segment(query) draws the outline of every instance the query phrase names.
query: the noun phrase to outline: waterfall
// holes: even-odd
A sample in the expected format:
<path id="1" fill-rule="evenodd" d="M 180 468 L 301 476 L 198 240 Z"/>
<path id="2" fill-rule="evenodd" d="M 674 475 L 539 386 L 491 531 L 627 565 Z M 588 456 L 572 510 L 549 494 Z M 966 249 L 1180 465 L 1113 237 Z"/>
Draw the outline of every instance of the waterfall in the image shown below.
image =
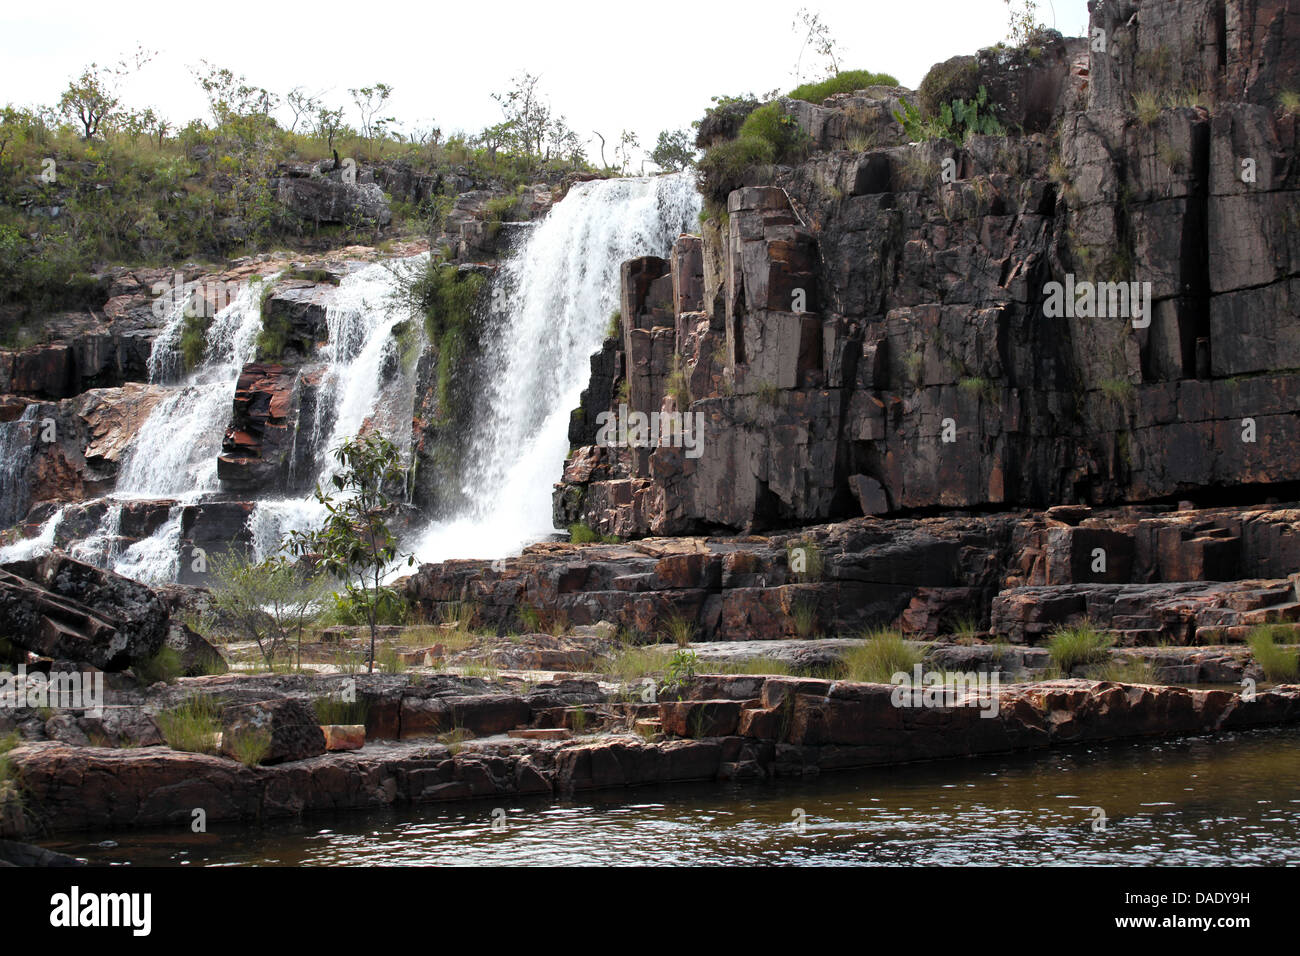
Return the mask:
<path id="1" fill-rule="evenodd" d="M 499 268 L 493 292 L 493 303 L 502 302 L 485 349 L 483 415 L 472 436 L 463 488 L 472 504 L 461 514 L 427 527 L 412 548 L 421 560 L 504 556 L 553 533 L 551 494 L 568 452 L 568 420 L 590 378 L 590 356 L 601 347 L 611 313 L 618 307 L 620 266 L 625 260 L 646 255 L 667 256 L 676 237 L 696 228 L 700 201 L 692 176 L 684 173 L 650 178 L 604 180 L 576 184 L 537 227 L 528 233 Z"/>
<path id="2" fill-rule="evenodd" d="M 7 528 L 22 518 L 26 512 L 30 494 L 26 476 L 27 469 L 31 461 L 33 445 L 36 440 L 40 407 L 34 403 L 26 406 L 18 419 L 0 424 L 0 529 Z"/>
<path id="3" fill-rule="evenodd" d="M 240 371 L 256 354 L 256 337 L 261 328 L 261 302 L 264 283 L 275 279 L 245 283 L 232 302 L 216 314 L 207 331 L 205 353 L 200 366 L 174 392 L 158 402 L 136 436 L 122 464 L 116 488 L 117 495 L 125 497 L 195 497 L 218 489 L 217 462 Z M 150 359 L 150 370 L 172 367 L 173 359 L 165 357 L 178 347 L 179 337 L 159 337 Z"/>
<path id="4" fill-rule="evenodd" d="M 327 366 L 311 421 L 300 424 L 313 458 L 319 463 L 317 482 L 326 488 L 339 467 L 331 452 L 343 441 L 373 427 L 387 437 L 404 453 L 410 450 L 411 418 L 416 383 L 413 370 L 401 367 L 401 348 L 394 334 L 397 326 L 412 318 L 396 292 L 402 277 L 421 268 L 427 253 L 390 263 L 373 264 L 343 278 L 326 315 L 329 339 L 321 354 Z M 257 502 L 249 523 L 254 555 L 260 558 L 276 552 L 286 532 L 308 530 L 323 524 L 325 509 L 310 494 L 294 498 L 267 499 Z"/>
<path id="5" fill-rule="evenodd" d="M 577 183 L 538 225 L 526 231 L 497 271 L 484 333 L 477 420 L 471 423 L 463 477 L 466 505 L 460 513 L 427 526 L 405 545 L 422 560 L 504 556 L 553 533 L 550 495 L 563 470 L 570 415 L 589 379 L 590 358 L 601 346 L 611 313 L 618 307 L 620 263 L 644 255 L 666 256 L 678 235 L 695 227 L 700 201 L 690 174 Z M 220 492 L 217 462 L 241 368 L 255 358 L 265 284 L 253 280 L 213 317 L 202 362 L 155 405 L 123 458 L 116 489 L 96 532 L 71 546 L 73 553 L 152 583 L 174 580 L 178 567 L 182 508 Z M 343 277 L 326 315 L 329 337 L 320 354 L 319 385 L 294 437 L 324 486 L 338 468 L 330 452 L 345 439 L 372 429 L 383 432 L 409 457 L 417 375 L 411 359 L 424 335 L 421 321 L 399 342 L 398 325 L 411 319 L 399 291 L 403 273 L 421 269 L 425 256 L 361 267 Z M 276 552 L 285 532 L 320 526 L 325 511 L 310 495 L 256 500 L 248 528 L 257 558 Z M 174 502 L 168 518 L 151 536 L 124 548 L 119 529 L 122 500 L 165 499 Z M 184 305 L 176 304 L 148 362 L 153 381 L 177 381 Z M 7 492 L 25 469 L 22 446 L 31 424 L 11 422 L 0 431 L 0 486 Z M 61 513 L 55 513 L 35 537 L 0 550 L 0 558 L 43 553 L 53 545 Z M 18 499 L 6 492 L 6 506 Z"/>

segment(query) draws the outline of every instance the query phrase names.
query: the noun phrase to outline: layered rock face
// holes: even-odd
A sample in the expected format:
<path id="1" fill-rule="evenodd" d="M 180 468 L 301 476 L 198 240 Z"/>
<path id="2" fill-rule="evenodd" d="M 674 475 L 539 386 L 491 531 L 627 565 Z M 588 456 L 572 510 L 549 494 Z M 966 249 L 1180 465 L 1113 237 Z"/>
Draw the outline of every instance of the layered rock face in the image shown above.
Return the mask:
<path id="1" fill-rule="evenodd" d="M 610 622 L 640 636 L 668 639 L 667 622 L 687 621 L 696 640 L 763 640 L 858 634 L 863 628 L 895 625 L 918 636 L 949 635 L 964 627 L 1018 644 L 1044 642 L 1056 628 L 1090 622 L 1127 646 L 1218 644 L 1244 640 L 1252 627 L 1268 623 L 1300 628 L 1300 605 L 1295 568 L 1300 567 L 1300 511 L 1293 507 L 1233 508 L 1183 511 L 1137 508 L 1091 512 L 1089 508 L 1067 506 L 1035 513 L 885 519 L 861 518 L 769 536 L 659 539 L 583 547 L 543 543 L 506 562 L 456 561 L 425 565 L 406 582 L 408 599 L 432 620 L 468 601 L 484 624 L 504 632 L 521 627 L 528 608 L 538 609 L 571 626 Z"/>
<path id="2" fill-rule="evenodd" d="M 1210 504 L 1243 485 L 1254 500 L 1293 489 L 1300 441 L 1300 287 L 1298 117 L 1277 104 L 1277 91 L 1300 87 L 1300 26 L 1286 3 L 1180 3 L 1095 3 L 1088 42 L 1049 39 L 1036 59 L 1019 51 L 983 54 L 969 68 L 1019 135 L 901 145 L 898 123 L 879 121 L 876 149 L 843 142 L 848 111 L 884 113 L 900 94 L 882 89 L 790 108 L 821 150 L 799 165 L 761 170 L 727 199 L 726 214 L 679 241 L 668 260 L 639 259 L 624 268 L 622 332 L 593 363 L 593 379 L 570 436 L 577 448 L 555 495 L 555 521 L 628 537 L 752 529 L 920 508 L 1094 505 L 1184 497 Z M 597 415 L 622 403 L 632 412 L 686 410 L 705 416 L 699 457 L 678 448 L 601 447 L 594 438 Z"/>

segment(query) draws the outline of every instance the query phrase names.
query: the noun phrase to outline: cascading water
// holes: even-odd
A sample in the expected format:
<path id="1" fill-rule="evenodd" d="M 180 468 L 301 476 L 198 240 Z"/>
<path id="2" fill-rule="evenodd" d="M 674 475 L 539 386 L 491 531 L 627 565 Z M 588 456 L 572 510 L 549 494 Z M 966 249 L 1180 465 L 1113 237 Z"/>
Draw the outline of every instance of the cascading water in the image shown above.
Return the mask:
<path id="1" fill-rule="evenodd" d="M 610 314 L 618 305 L 620 263 L 642 255 L 667 255 L 676 236 L 694 226 L 701 203 L 689 174 L 578 183 L 518 245 L 498 270 L 487 328 L 482 363 L 481 419 L 473 424 L 462 485 L 469 504 L 461 513 L 428 527 L 407 545 L 421 560 L 504 556 L 552 533 L 551 492 L 567 452 L 567 420 L 589 378 L 589 357 L 600 348 Z M 155 406 L 124 458 L 114 496 L 94 534 L 70 546 L 77 555 L 148 582 L 172 581 L 177 573 L 183 507 L 220 491 L 216 464 L 242 366 L 255 358 L 264 284 L 251 282 L 212 320 L 202 364 Z M 318 358 L 324 363 L 312 411 L 298 424 L 294 441 L 305 445 L 302 460 L 315 462 L 317 480 L 326 485 L 337 467 L 330 452 L 343 440 L 373 427 L 409 453 L 416 382 L 414 363 L 424 330 L 418 321 L 401 335 L 399 327 L 411 318 L 398 292 L 403 271 L 420 269 L 423 256 L 364 267 L 344 277 L 326 314 L 330 339 Z M 318 526 L 324 515 L 319 503 L 309 495 L 257 501 L 248 526 L 257 557 L 276 552 L 285 532 Z M 121 501 L 147 498 L 178 501 L 154 535 L 123 548 L 120 537 Z M 175 381 L 183 319 L 179 305 L 156 341 L 149 371 L 155 381 Z M 53 545 L 62 512 L 55 512 L 35 537 L 0 550 L 0 560 L 43 553 Z"/>
<path id="2" fill-rule="evenodd" d="M 434 561 L 457 557 L 499 558 L 554 533 L 550 498 L 568 450 L 568 419 L 590 377 L 589 357 L 600 348 L 610 316 L 618 305 L 620 263 L 644 255 L 666 256 L 678 235 L 695 227 L 701 200 L 689 173 L 646 178 L 580 182 L 517 247 L 499 269 L 493 299 L 507 303 L 503 314 L 496 316 L 485 352 L 483 416 L 472 438 L 463 487 L 472 505 L 462 514 L 427 527 L 412 549 L 421 560 Z"/>
<path id="3" fill-rule="evenodd" d="M 35 404 L 29 404 L 23 411 L 22 415 L 15 421 L 0 423 L 0 528 L 6 528 L 23 517 L 27 508 L 29 495 L 26 480 L 26 471 L 31 461 L 33 444 L 37 435 L 39 407 Z"/>
<path id="4" fill-rule="evenodd" d="M 396 334 L 397 327 L 412 317 L 399 296 L 395 295 L 402 277 L 421 268 L 427 254 L 389 264 L 374 264 L 344 277 L 326 314 L 329 342 L 321 354 L 327 364 L 313 419 L 300 425 L 310 446 L 311 456 L 320 463 L 317 482 L 326 487 L 338 467 L 331 450 L 369 426 L 389 437 L 404 454 L 410 449 L 410 417 L 415 395 L 415 377 Z M 249 522 L 254 554 L 260 558 L 277 551 L 286 532 L 312 528 L 324 522 L 324 507 L 311 496 L 259 501 Z M 413 323 L 410 335 L 423 335 L 418 323 Z M 408 359 L 419 353 L 417 348 L 406 349 Z"/>
<path id="5" fill-rule="evenodd" d="M 241 367 L 255 358 L 257 334 L 260 330 L 263 282 L 249 282 L 241 288 L 232 303 L 217 313 L 208 329 L 205 353 L 201 365 L 182 386 L 158 403 L 136 436 L 120 471 L 115 494 L 124 497 L 193 497 L 218 489 L 217 461 Z M 162 357 L 179 347 L 177 338 L 159 335 L 150 358 L 151 374 L 171 367 L 171 361 Z"/>

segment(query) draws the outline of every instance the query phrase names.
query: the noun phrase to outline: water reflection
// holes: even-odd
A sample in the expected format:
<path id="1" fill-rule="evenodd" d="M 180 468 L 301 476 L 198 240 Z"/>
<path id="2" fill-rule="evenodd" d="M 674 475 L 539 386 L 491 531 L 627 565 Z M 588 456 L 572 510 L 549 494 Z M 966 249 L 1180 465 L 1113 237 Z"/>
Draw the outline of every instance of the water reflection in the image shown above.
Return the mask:
<path id="1" fill-rule="evenodd" d="M 101 862 L 175 865 L 476 865 L 891 864 L 1138 865 L 1283 864 L 1300 861 L 1300 728 L 1200 739 L 1090 747 L 1030 756 L 968 759 L 741 786 L 689 785 L 583 795 L 565 804 L 530 799 L 505 805 L 505 829 L 494 830 L 492 801 L 332 816 L 254 829 L 215 826 L 210 834 L 104 834 L 45 844 Z"/>

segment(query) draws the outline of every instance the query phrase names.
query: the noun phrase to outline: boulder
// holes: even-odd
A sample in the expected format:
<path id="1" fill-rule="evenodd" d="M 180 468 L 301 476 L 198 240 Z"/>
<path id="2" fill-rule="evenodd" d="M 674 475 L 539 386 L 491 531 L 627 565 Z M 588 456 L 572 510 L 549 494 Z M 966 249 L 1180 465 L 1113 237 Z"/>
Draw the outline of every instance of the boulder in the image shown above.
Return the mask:
<path id="1" fill-rule="evenodd" d="M 306 759 L 326 752 L 326 737 L 311 706 L 302 700 L 295 698 L 282 698 L 251 703 L 227 705 L 222 711 L 222 751 L 229 756 L 233 756 L 235 744 L 243 735 L 258 735 L 267 741 L 269 748 L 262 762 L 269 764 Z"/>
<path id="2" fill-rule="evenodd" d="M 150 588 L 138 582 L 72 559 L 57 550 L 45 558 L 13 563 L 0 568 L 0 633 L 13 644 L 39 655 L 89 664 L 106 671 L 121 670 L 154 656 L 167 636 L 168 614 L 165 605 Z"/>

